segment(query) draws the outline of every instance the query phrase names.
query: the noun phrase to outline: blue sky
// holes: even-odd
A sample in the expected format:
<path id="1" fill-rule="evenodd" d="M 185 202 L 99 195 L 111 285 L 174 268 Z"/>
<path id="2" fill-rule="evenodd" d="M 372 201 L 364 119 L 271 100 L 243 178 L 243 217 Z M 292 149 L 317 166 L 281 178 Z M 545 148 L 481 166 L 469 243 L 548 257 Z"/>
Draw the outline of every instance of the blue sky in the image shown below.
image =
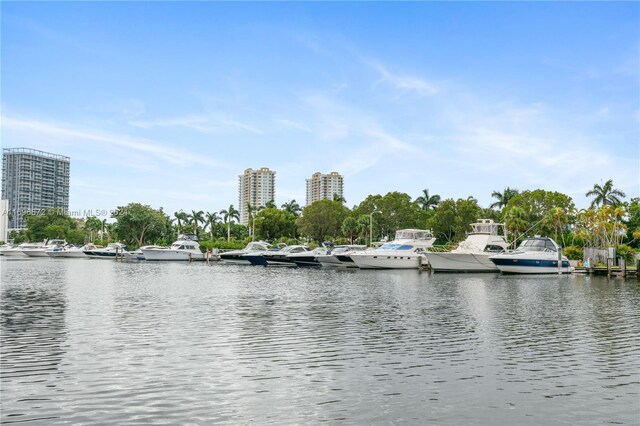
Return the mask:
<path id="1" fill-rule="evenodd" d="M 216 211 L 238 204 L 238 176 L 247 168 L 268 167 L 276 172 L 276 204 L 294 199 L 305 204 L 305 181 L 312 173 L 336 171 L 344 175 L 347 206 L 359 203 L 368 195 L 399 191 L 418 197 L 424 188 L 444 198 L 477 198 L 483 207 L 492 203 L 491 192 L 506 188 L 555 190 L 571 196 L 579 208 L 590 205 L 584 194 L 596 184 L 610 179 L 630 197 L 640 196 L 640 4 L 636 2 L 363 3 L 73 2 L 1 2 L 2 147 L 31 147 L 71 157 L 71 208 L 100 210 L 139 201 L 172 213 L 178 209 Z"/>

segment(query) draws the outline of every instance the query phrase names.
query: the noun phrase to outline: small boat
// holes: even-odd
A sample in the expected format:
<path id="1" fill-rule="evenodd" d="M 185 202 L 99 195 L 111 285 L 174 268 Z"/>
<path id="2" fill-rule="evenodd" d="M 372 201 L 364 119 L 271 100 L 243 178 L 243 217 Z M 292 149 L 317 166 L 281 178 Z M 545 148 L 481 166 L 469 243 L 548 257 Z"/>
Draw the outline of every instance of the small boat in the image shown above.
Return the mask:
<path id="1" fill-rule="evenodd" d="M 571 269 L 568 258 L 561 254 L 560 246 L 551 238 L 536 236 L 527 238 L 514 250 L 505 252 L 488 257 L 498 268 L 502 273 L 525 274 L 547 274 L 570 273 Z"/>
<path id="2" fill-rule="evenodd" d="M 0 256 L 4 254 L 4 252 L 8 250 L 13 249 L 14 245 L 10 243 L 6 243 L 0 246 Z"/>
<path id="3" fill-rule="evenodd" d="M 177 239 L 170 247 L 152 246 L 144 246 L 139 249 L 144 260 L 151 261 L 177 261 L 200 260 L 204 260 L 204 255 L 201 251 L 197 238 L 194 234 L 180 234 Z"/>
<path id="4" fill-rule="evenodd" d="M 46 255 L 50 257 L 57 258 L 88 258 L 83 251 L 96 247 L 92 245 L 86 245 L 82 247 L 77 247 L 73 245 L 66 245 L 62 247 L 55 247 L 46 251 Z"/>
<path id="5" fill-rule="evenodd" d="M 308 247 L 301 245 L 292 245 L 290 246 L 286 246 L 279 250 L 275 251 L 270 251 L 263 253 L 263 257 L 265 260 L 266 266 L 286 266 L 293 267 L 297 266 L 292 257 L 293 254 L 304 253 L 308 253 L 309 251 Z"/>
<path id="6" fill-rule="evenodd" d="M 265 242 L 260 241 L 258 242 L 250 242 L 245 248 L 238 250 L 233 250 L 225 252 L 219 254 L 220 260 L 226 263 L 234 264 L 251 265 L 248 259 L 244 257 L 244 255 L 253 252 L 266 252 L 269 248 L 269 244 Z"/>
<path id="7" fill-rule="evenodd" d="M 364 251 L 368 247 L 365 245 L 338 245 L 325 254 L 316 256 L 316 258 L 323 267 L 348 267 L 357 268 L 357 266 L 351 257 L 352 252 Z"/>
<path id="8" fill-rule="evenodd" d="M 488 257 L 504 251 L 508 248 L 509 244 L 505 239 L 506 231 L 505 225 L 500 223 L 495 223 L 490 219 L 479 219 L 477 223 L 471 224 L 472 230 L 464 241 L 460 242 L 459 246 L 455 249 L 449 252 L 437 252 L 429 250 L 425 253 L 431 268 L 434 272 L 499 272 L 498 268 Z M 503 235 L 498 235 L 501 228 Z"/>
<path id="9" fill-rule="evenodd" d="M 325 247 L 319 247 L 315 249 L 310 251 L 305 247 L 305 250 L 287 254 L 287 258 L 291 261 L 294 262 L 296 266 L 301 267 L 318 267 L 322 266 L 318 260 L 317 261 L 317 256 L 323 255 L 327 253 L 328 249 Z"/>
<path id="10" fill-rule="evenodd" d="M 56 239 L 46 240 L 44 243 L 30 246 L 27 246 L 22 250 L 23 254 L 29 257 L 47 257 L 47 251 L 67 245 L 66 240 Z"/>
<path id="11" fill-rule="evenodd" d="M 94 246 L 90 248 L 82 251 L 86 256 L 92 259 L 114 259 L 117 257 L 123 257 L 127 256 L 127 246 L 121 243 L 110 243 L 105 247 L 98 247 Z"/>
<path id="12" fill-rule="evenodd" d="M 43 246 L 43 243 L 33 243 L 25 242 L 11 248 L 3 250 L 3 256 L 10 257 L 27 257 L 27 255 L 23 253 L 24 250 L 37 249 Z"/>

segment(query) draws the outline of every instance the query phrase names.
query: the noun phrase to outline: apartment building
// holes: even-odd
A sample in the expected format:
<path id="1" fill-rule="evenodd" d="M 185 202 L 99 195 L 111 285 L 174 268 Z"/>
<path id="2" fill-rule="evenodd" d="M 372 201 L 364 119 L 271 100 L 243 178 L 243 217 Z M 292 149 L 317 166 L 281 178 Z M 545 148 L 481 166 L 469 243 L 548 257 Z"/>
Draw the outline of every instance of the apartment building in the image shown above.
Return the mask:
<path id="1" fill-rule="evenodd" d="M 267 202 L 275 200 L 275 176 L 276 172 L 266 168 L 257 169 L 255 170 L 250 168 L 245 170 L 243 174 L 239 176 L 239 200 L 240 224 L 249 225 L 249 212 L 248 205 L 256 207 L 264 206 Z"/>
<path id="2" fill-rule="evenodd" d="M 311 178 L 306 180 L 306 205 L 309 205 L 316 201 L 327 199 L 333 199 L 335 194 L 343 198 L 343 178 L 338 172 L 332 172 L 328 174 L 323 174 L 319 172 L 315 172 Z"/>
<path id="3" fill-rule="evenodd" d="M 43 210 L 54 208 L 59 209 L 66 214 L 69 208 L 70 158 L 65 156 L 50 153 L 27 148 L 3 148 L 2 199 L 8 202 L 8 229 L 22 229 L 26 226 L 24 218 L 25 213 L 37 214 Z"/>

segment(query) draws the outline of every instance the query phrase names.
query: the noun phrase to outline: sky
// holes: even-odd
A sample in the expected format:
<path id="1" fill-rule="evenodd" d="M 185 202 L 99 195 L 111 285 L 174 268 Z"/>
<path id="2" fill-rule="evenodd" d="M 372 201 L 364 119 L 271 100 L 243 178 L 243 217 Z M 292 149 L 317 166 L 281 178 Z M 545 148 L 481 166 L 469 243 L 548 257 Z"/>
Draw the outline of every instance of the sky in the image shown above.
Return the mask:
<path id="1" fill-rule="evenodd" d="M 167 211 L 217 211 L 238 205 L 238 177 L 245 169 L 267 167 L 276 172 L 276 205 L 295 199 L 302 206 L 306 201 L 305 182 L 313 173 L 337 171 L 344 176 L 344 196 L 350 208 L 371 195 L 399 191 L 418 198 L 424 189 L 445 199 L 475 197 L 484 208 L 496 200 L 490 194 L 506 189 L 558 191 L 572 197 L 578 209 L 590 206 L 586 192 L 609 179 L 630 198 L 640 196 L 640 2 L 324 2 L 240 2 L 1 2 L 1 147 L 28 147 L 71 157 L 70 209 L 103 213 L 134 201 Z"/>

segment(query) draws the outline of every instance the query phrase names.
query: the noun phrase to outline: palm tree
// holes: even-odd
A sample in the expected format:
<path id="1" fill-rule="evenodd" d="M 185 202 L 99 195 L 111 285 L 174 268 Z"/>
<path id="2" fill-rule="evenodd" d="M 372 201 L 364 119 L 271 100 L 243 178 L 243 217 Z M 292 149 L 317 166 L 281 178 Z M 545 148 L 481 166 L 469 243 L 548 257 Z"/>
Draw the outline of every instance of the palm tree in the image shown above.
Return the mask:
<path id="1" fill-rule="evenodd" d="M 614 189 L 612 179 L 610 179 L 602 186 L 595 184 L 592 190 L 588 191 L 585 195 L 587 197 L 595 197 L 591 204 L 591 208 L 595 208 L 598 204 L 605 205 L 609 205 L 618 206 L 621 202 L 620 198 L 626 197 L 625 193 L 617 189 Z"/>
<path id="2" fill-rule="evenodd" d="M 419 204 L 422 210 L 428 210 L 437 206 L 441 200 L 441 196 L 437 195 L 430 196 L 428 189 L 423 189 L 422 195 L 416 198 L 415 202 Z"/>
<path id="3" fill-rule="evenodd" d="M 178 212 L 174 212 L 174 216 L 176 219 L 178 223 L 178 233 L 182 232 L 182 224 L 183 220 L 185 223 L 189 220 L 188 218 L 188 214 L 181 210 Z"/>
<path id="4" fill-rule="evenodd" d="M 200 223 L 204 223 L 205 221 L 204 216 L 204 212 L 202 211 L 198 211 L 192 210 L 192 214 L 188 216 L 190 223 L 192 223 L 194 227 L 194 233 L 197 238 L 198 234 L 197 232 L 198 228 L 198 224 Z"/>
<path id="5" fill-rule="evenodd" d="M 270 209 L 271 208 L 277 208 L 276 204 L 275 204 L 274 200 L 270 200 L 265 204 L 264 208 Z"/>
<path id="6" fill-rule="evenodd" d="M 209 228 L 210 240 L 213 240 L 213 231 L 217 222 L 220 218 L 216 212 L 207 212 L 205 216 L 205 219 L 204 224 L 206 229 L 207 225 Z"/>
<path id="7" fill-rule="evenodd" d="M 227 210 L 221 210 L 220 213 L 222 216 L 224 221 L 227 225 L 228 237 L 228 241 L 230 241 L 230 226 L 233 219 L 239 220 L 239 211 L 234 208 L 233 204 L 231 204 Z"/>
<path id="8" fill-rule="evenodd" d="M 509 187 L 506 187 L 501 194 L 499 191 L 493 191 L 491 196 L 498 200 L 490 205 L 489 208 L 493 209 L 495 208 L 502 209 L 508 204 L 509 200 L 519 193 L 518 189 L 513 189 Z"/>
<path id="9" fill-rule="evenodd" d="M 106 218 L 101 221 L 101 239 L 105 240 L 104 239 L 106 233 L 108 236 L 108 232 L 106 232 L 107 223 L 107 219 Z"/>
<path id="10" fill-rule="evenodd" d="M 333 201 L 339 202 L 343 204 L 347 203 L 346 202 L 346 199 L 341 195 L 337 193 L 334 193 L 333 196 Z"/>
<path id="11" fill-rule="evenodd" d="M 517 207 L 510 207 L 507 211 L 505 215 L 505 222 L 507 229 L 514 237 L 512 244 L 516 245 L 517 239 L 518 241 L 520 235 L 527 230 L 528 224 L 529 222 L 527 218 L 527 215 L 524 209 L 516 206 Z"/>
<path id="12" fill-rule="evenodd" d="M 281 207 L 283 210 L 287 212 L 292 214 L 297 217 L 301 211 L 302 210 L 298 203 L 297 203 L 295 199 L 294 199 L 289 202 L 284 203 Z"/>

